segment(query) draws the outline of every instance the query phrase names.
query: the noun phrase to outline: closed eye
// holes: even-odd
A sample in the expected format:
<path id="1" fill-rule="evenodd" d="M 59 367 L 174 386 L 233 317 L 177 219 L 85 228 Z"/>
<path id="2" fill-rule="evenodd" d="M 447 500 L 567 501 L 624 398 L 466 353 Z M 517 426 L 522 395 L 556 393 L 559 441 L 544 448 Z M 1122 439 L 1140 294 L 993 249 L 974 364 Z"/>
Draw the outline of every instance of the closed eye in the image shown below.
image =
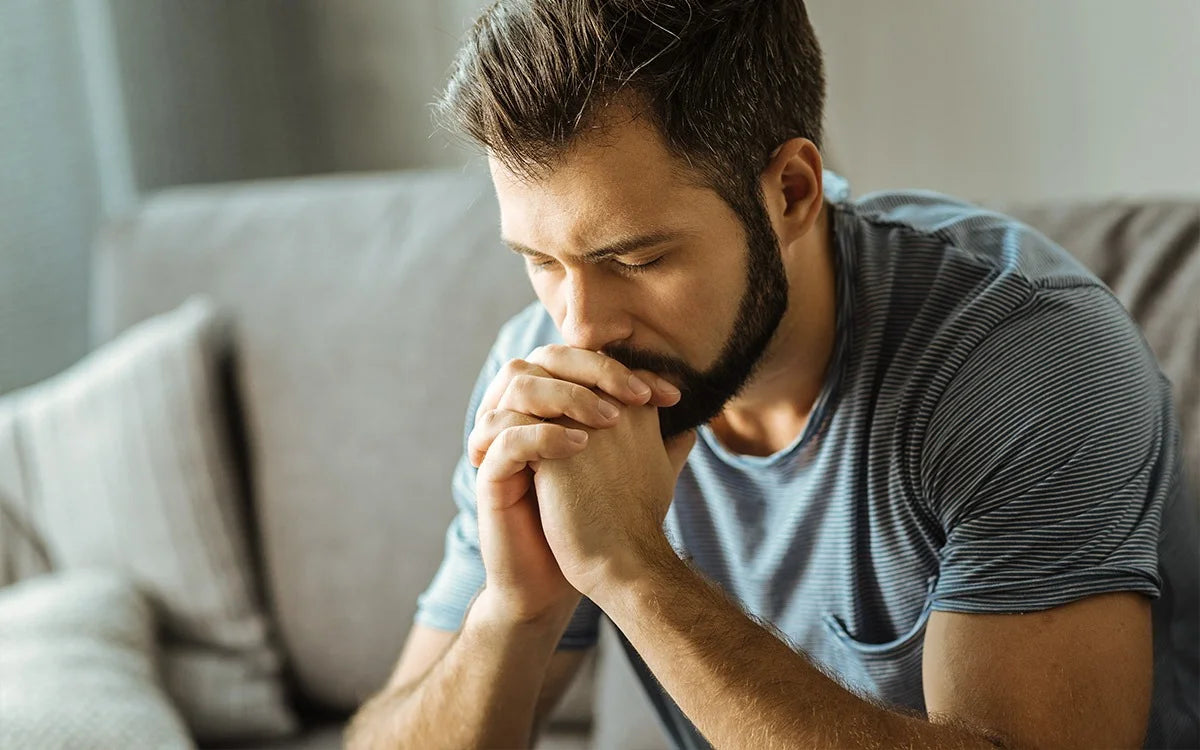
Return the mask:
<path id="1" fill-rule="evenodd" d="M 661 256 L 653 260 L 642 263 L 626 263 L 614 260 L 611 261 L 620 273 L 633 274 L 644 272 L 662 262 L 665 256 Z M 555 259 L 549 258 L 538 260 L 527 256 L 527 261 L 534 269 L 541 270 L 547 270 L 558 263 Z"/>
<path id="2" fill-rule="evenodd" d="M 665 256 L 661 256 L 653 260 L 647 262 L 635 264 L 625 263 L 617 261 L 613 261 L 620 271 L 632 274 L 641 273 L 661 263 Z"/>

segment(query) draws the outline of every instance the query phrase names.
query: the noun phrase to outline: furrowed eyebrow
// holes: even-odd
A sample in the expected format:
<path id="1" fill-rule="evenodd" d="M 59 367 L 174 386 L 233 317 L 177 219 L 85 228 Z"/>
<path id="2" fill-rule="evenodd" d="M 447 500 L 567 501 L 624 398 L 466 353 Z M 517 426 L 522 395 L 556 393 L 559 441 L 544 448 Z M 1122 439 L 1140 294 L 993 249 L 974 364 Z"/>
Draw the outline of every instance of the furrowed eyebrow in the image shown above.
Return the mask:
<path id="1" fill-rule="evenodd" d="M 646 248 L 678 240 L 685 237 L 690 236 L 690 232 L 663 230 L 625 238 L 588 252 L 579 257 L 585 263 L 595 263 L 612 257 L 624 255 Z M 545 258 L 551 256 L 505 238 L 503 242 L 515 253 L 534 258 Z"/>

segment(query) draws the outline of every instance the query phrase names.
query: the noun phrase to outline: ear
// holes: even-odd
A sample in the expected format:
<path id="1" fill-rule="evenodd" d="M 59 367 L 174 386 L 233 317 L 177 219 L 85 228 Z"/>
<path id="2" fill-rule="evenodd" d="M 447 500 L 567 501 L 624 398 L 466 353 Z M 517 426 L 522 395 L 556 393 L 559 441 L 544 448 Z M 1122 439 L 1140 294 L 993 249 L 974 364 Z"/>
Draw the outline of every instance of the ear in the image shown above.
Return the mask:
<path id="1" fill-rule="evenodd" d="M 823 203 L 823 163 L 818 149 L 809 139 L 795 138 L 782 143 L 774 152 L 761 178 L 762 188 L 767 210 L 783 247 L 805 235 L 816 225 Z"/>

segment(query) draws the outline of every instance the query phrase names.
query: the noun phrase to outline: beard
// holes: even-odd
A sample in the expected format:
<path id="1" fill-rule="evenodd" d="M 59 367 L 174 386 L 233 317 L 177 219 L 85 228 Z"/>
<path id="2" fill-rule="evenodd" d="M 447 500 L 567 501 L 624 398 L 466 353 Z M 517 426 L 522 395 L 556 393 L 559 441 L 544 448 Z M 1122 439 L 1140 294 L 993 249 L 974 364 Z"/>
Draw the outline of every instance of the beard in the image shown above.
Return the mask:
<path id="1" fill-rule="evenodd" d="M 681 399 L 675 406 L 659 408 L 660 430 L 663 438 L 668 439 L 707 423 L 719 414 L 726 404 L 742 390 L 754 374 L 787 309 L 789 287 L 779 251 L 778 241 L 761 200 L 757 198 L 742 218 L 747 237 L 747 287 L 740 301 L 732 331 L 714 364 L 705 371 L 697 370 L 680 359 L 616 344 L 604 348 L 602 352 L 632 369 L 642 369 L 668 376 L 681 390 Z"/>

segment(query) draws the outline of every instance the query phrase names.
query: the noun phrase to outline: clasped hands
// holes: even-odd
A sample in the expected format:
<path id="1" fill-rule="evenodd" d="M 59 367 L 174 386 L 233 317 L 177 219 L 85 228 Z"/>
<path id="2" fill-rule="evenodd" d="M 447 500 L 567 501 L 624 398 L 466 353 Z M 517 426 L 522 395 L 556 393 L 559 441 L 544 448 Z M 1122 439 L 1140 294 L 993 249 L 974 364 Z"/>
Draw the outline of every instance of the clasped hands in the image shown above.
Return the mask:
<path id="1" fill-rule="evenodd" d="M 667 543 L 661 529 L 678 476 L 696 438 L 692 430 L 665 442 L 660 435 L 658 408 L 677 404 L 681 394 L 672 384 L 650 372 L 632 371 L 606 355 L 562 345 L 548 345 L 535 350 L 528 358 L 509 361 L 492 381 L 479 406 L 468 442 L 469 460 L 478 468 L 476 487 L 480 545 L 486 573 L 485 593 L 513 619 L 529 620 L 572 612 L 581 594 L 590 596 L 606 581 L 635 571 L 642 555 L 661 551 Z"/>

